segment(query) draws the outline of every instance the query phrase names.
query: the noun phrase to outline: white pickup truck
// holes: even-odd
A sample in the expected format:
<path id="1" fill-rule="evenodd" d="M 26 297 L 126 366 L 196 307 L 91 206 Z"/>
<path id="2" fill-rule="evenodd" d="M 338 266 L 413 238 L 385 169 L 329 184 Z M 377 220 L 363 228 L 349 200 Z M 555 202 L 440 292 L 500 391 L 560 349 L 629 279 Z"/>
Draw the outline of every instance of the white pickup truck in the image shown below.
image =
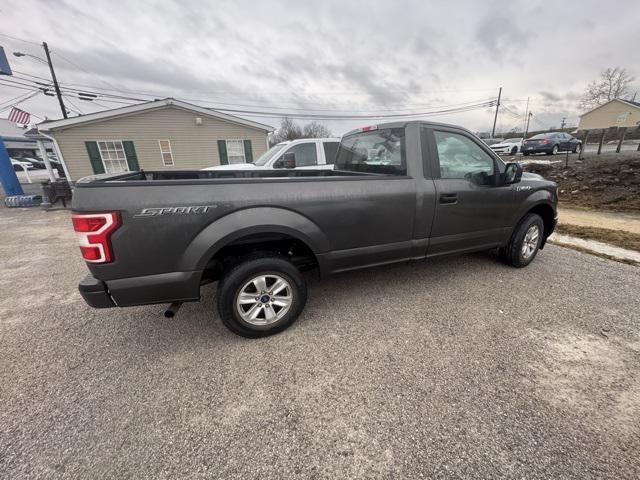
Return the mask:
<path id="1" fill-rule="evenodd" d="M 307 138 L 281 142 L 272 147 L 252 163 L 240 163 L 209 167 L 202 170 L 241 170 L 258 168 L 263 169 L 294 168 L 299 169 L 332 169 L 337 150 L 340 142 L 340 138 L 323 138 L 313 139 Z"/>

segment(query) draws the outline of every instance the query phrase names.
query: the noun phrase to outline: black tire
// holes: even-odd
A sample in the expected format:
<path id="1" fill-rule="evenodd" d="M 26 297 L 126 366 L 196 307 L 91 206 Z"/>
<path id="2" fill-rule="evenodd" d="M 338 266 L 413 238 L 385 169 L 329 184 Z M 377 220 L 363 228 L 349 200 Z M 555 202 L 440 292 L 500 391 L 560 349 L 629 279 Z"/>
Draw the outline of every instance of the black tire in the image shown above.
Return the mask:
<path id="1" fill-rule="evenodd" d="M 510 154 L 512 155 L 516 155 L 518 150 L 517 146 L 514 146 L 511 150 Z"/>
<path id="2" fill-rule="evenodd" d="M 515 228 L 507 245 L 499 250 L 500 259 L 506 264 L 516 268 L 521 268 L 530 264 L 536 256 L 540 247 L 544 233 L 544 223 L 541 217 L 536 214 L 527 214 Z M 523 252 L 523 246 L 525 237 L 530 228 L 536 224 L 538 228 L 537 244 L 531 255 L 525 256 Z"/>
<path id="3" fill-rule="evenodd" d="M 238 335 L 249 338 L 255 338 L 264 337 L 281 332 L 295 322 L 305 305 L 307 297 L 306 281 L 298 269 L 286 259 L 272 254 L 262 254 L 244 258 L 231 269 L 222 279 L 219 283 L 217 291 L 217 301 L 219 313 L 223 323 L 229 330 Z M 243 320 L 236 308 L 236 299 L 244 285 L 256 276 L 275 274 L 287 281 L 291 288 L 292 301 L 288 311 L 279 319 L 272 323 L 265 325 L 254 325 Z"/>
<path id="4" fill-rule="evenodd" d="M 579 154 L 581 150 L 581 146 L 580 144 L 576 144 L 575 149 L 574 147 L 573 153 L 577 153 Z"/>
<path id="5" fill-rule="evenodd" d="M 559 153 L 559 149 L 558 145 L 554 145 L 551 150 L 546 153 L 548 155 L 555 155 Z"/>

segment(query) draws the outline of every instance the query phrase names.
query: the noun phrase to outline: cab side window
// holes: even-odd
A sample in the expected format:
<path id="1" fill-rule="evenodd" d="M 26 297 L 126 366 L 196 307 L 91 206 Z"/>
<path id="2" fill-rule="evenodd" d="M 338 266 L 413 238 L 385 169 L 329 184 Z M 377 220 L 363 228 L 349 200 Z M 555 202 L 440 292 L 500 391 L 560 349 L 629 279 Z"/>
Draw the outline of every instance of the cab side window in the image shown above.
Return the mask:
<path id="1" fill-rule="evenodd" d="M 463 135 L 444 131 L 434 131 L 438 155 L 440 170 L 440 177 L 444 179 L 467 179 L 471 180 L 472 178 L 493 175 L 495 166 L 493 158 L 471 139 Z"/>
<path id="2" fill-rule="evenodd" d="M 316 144 L 313 142 L 309 142 L 307 143 L 302 143 L 294 146 L 288 149 L 285 153 L 295 153 L 296 167 L 299 167 L 317 165 L 317 159 Z"/>

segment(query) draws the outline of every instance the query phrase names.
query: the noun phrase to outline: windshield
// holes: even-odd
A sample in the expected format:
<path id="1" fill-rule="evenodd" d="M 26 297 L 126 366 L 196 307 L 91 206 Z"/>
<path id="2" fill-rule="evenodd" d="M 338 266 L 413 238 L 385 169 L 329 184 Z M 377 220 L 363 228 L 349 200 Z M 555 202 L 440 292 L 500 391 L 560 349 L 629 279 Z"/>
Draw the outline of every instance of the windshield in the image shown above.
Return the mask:
<path id="1" fill-rule="evenodd" d="M 509 138 L 511 139 L 507 139 L 502 143 L 516 143 L 522 140 L 520 139 L 522 138 Z"/>
<path id="2" fill-rule="evenodd" d="M 548 134 L 538 134 L 530 138 L 531 139 L 533 140 L 538 139 L 544 139 L 548 137 Z"/>
<path id="3" fill-rule="evenodd" d="M 257 159 L 257 160 L 252 163 L 257 166 L 263 166 L 267 163 L 281 151 L 287 144 L 277 144 L 272 147 Z"/>

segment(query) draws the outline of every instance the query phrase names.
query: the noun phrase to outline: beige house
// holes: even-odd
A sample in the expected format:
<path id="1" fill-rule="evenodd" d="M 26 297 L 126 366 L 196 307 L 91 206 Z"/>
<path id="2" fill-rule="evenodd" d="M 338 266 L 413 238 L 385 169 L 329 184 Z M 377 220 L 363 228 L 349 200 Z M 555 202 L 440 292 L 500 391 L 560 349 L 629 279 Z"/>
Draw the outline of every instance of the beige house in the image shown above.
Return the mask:
<path id="1" fill-rule="evenodd" d="M 590 111 L 583 114 L 580 118 L 578 129 L 584 130 L 607 129 L 611 127 L 623 127 L 632 128 L 640 126 L 640 103 L 634 101 L 618 99 L 614 99 Z"/>
<path id="2" fill-rule="evenodd" d="M 166 99 L 60 120 L 43 122 L 37 126 L 39 131 L 53 138 L 73 180 L 98 173 L 111 173 L 133 170 L 179 170 L 198 169 L 223 164 L 250 162 L 264 153 L 268 148 L 268 132 L 273 131 L 272 127 L 209 109 L 172 99 Z"/>

